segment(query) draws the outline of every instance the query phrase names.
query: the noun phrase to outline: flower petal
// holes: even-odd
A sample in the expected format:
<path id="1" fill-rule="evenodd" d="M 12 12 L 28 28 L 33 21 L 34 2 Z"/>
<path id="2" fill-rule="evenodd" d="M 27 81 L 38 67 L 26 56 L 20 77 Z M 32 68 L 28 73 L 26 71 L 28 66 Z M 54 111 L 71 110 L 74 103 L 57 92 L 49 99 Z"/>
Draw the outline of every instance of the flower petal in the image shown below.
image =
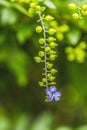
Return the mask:
<path id="1" fill-rule="evenodd" d="M 62 94 L 58 91 L 57 90 L 54 94 L 54 96 L 56 96 L 60 97 L 61 95 Z"/>
<path id="2" fill-rule="evenodd" d="M 55 101 L 57 101 L 61 99 L 57 96 L 54 96 Z"/>
<path id="3" fill-rule="evenodd" d="M 47 87 L 46 92 L 47 95 L 52 95 L 52 93 Z"/>
<path id="4" fill-rule="evenodd" d="M 48 97 L 48 101 L 52 102 L 51 101 L 53 100 L 53 96 L 51 95 L 49 96 Z"/>
<path id="5" fill-rule="evenodd" d="M 50 90 L 52 93 L 56 92 L 57 88 L 56 90 L 56 86 L 52 86 L 51 85 Z"/>

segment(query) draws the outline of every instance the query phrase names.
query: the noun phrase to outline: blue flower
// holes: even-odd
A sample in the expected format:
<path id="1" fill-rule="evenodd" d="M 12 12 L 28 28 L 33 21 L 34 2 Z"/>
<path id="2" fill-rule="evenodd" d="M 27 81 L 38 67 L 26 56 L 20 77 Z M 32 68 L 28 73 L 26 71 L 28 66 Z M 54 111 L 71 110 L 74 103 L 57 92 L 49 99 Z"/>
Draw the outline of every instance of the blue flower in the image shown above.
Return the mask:
<path id="1" fill-rule="evenodd" d="M 57 101 L 60 100 L 61 93 L 58 91 L 57 92 L 56 86 L 51 86 L 51 87 L 46 89 L 47 99 L 47 100 L 51 102 L 53 100 Z"/>

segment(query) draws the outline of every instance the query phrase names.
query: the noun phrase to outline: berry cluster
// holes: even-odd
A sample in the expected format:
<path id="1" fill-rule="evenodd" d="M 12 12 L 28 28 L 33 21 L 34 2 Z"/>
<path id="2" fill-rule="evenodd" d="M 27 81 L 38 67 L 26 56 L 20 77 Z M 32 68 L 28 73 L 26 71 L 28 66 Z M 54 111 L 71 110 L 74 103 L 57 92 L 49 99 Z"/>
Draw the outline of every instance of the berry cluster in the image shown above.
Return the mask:
<path id="1" fill-rule="evenodd" d="M 40 34 L 41 33 L 43 33 L 43 36 L 39 38 L 38 43 L 39 41 L 40 47 L 40 51 L 38 52 L 38 56 L 36 56 L 34 57 L 36 62 L 38 63 L 43 62 L 44 64 L 42 75 L 43 75 L 42 79 L 39 83 L 39 86 L 44 87 L 46 87 L 47 90 L 51 85 L 56 84 L 54 80 L 55 80 L 56 77 L 54 76 L 57 71 L 53 66 L 53 62 L 56 58 L 57 57 L 56 50 L 55 50 L 58 45 L 56 42 L 56 38 L 54 36 L 56 32 L 56 29 L 52 26 L 53 24 L 51 23 L 55 23 L 55 22 L 54 18 L 50 15 L 42 15 L 42 9 L 40 8 L 38 8 L 38 11 L 37 8 L 38 7 L 40 6 L 39 5 L 32 3 L 31 5 L 30 3 L 29 14 L 32 14 L 33 15 L 35 11 L 38 14 L 39 18 L 38 22 L 41 23 L 37 26 L 36 27 L 36 32 Z M 30 13 L 33 8 L 34 12 Z M 48 99 L 47 97 L 47 101 L 49 101 Z"/>
<path id="2" fill-rule="evenodd" d="M 80 63 L 82 63 L 86 60 L 85 59 L 87 56 L 86 49 L 87 51 L 87 46 L 86 42 L 82 41 L 79 43 L 79 46 L 78 44 L 76 48 L 72 47 L 67 47 L 65 50 L 65 51 L 67 54 L 67 59 L 70 61 L 76 61 Z"/>
<path id="3" fill-rule="evenodd" d="M 45 9 L 45 7 L 39 4 L 38 0 L 34 1 L 36 0 L 18 0 L 18 2 L 20 2 L 27 3 L 29 6 L 28 12 L 28 16 L 32 17 L 37 14 L 39 16 L 39 20 L 36 21 L 40 24 L 37 26 L 36 27 L 36 32 L 41 36 L 38 41 L 38 42 L 40 45 L 40 49 L 38 53 L 38 56 L 35 56 L 34 58 L 37 63 L 41 63 L 41 61 L 44 65 L 42 75 L 43 75 L 42 79 L 39 83 L 39 86 L 44 87 L 46 88 L 46 92 L 47 96 L 46 97 L 46 101 L 52 101 L 54 98 L 56 101 L 59 100 L 60 94 L 61 96 L 60 92 L 57 91 L 55 86 L 51 86 L 57 84 L 55 83 L 55 79 L 56 77 L 54 76 L 57 71 L 54 67 L 53 65 L 53 61 L 55 60 L 57 56 L 56 52 L 56 48 L 58 45 L 56 41 L 56 40 L 55 36 L 56 32 L 57 23 L 51 15 L 44 15 L 43 12 Z M 67 28 L 66 25 L 65 28 Z M 43 34 L 42 36 L 40 35 Z M 11 0 L 13 1 L 15 0 Z M 55 25 L 55 29 L 54 27 Z"/>
<path id="4" fill-rule="evenodd" d="M 79 19 L 83 17 L 81 16 L 86 16 L 87 14 L 87 4 L 80 5 L 80 0 L 78 4 L 78 5 L 74 3 L 72 3 L 68 4 L 68 8 L 73 11 L 73 12 L 72 16 L 74 20 L 78 20 Z"/>

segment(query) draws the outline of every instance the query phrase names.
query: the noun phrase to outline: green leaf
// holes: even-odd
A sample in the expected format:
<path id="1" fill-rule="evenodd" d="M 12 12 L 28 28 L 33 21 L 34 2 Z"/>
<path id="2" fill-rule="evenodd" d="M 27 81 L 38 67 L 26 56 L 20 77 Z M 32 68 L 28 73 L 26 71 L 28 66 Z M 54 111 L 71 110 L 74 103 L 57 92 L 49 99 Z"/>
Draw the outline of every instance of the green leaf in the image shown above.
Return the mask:
<path id="1" fill-rule="evenodd" d="M 20 12 L 28 16 L 28 13 L 26 9 L 21 5 L 17 3 L 13 3 L 5 1 L 6 0 L 1 0 L 0 3 L 0 5 L 10 8 L 14 8 L 18 10 Z"/>
<path id="2" fill-rule="evenodd" d="M 78 30 L 75 29 L 71 31 L 67 34 L 67 38 L 72 45 L 76 45 L 78 42 L 81 36 L 81 32 Z"/>
<path id="3" fill-rule="evenodd" d="M 48 8 L 55 9 L 56 9 L 56 7 L 52 1 L 48 0 L 46 0 L 45 3 L 45 4 Z"/>

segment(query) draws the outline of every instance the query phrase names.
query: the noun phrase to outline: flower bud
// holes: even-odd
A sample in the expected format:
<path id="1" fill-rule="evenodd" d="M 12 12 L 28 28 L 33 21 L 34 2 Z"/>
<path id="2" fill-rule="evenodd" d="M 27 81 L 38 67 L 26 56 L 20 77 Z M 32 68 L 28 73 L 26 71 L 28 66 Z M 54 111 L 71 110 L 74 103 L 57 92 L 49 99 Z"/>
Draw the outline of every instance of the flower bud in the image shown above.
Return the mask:
<path id="1" fill-rule="evenodd" d="M 30 7 L 35 9 L 36 7 L 36 3 L 30 3 Z"/>
<path id="2" fill-rule="evenodd" d="M 46 52 L 48 52 L 52 49 L 49 47 L 47 47 L 45 48 Z"/>
<path id="3" fill-rule="evenodd" d="M 76 10 L 77 8 L 77 7 L 75 3 L 72 3 L 68 4 L 69 9 L 72 10 Z"/>
<path id="4" fill-rule="evenodd" d="M 52 21 L 54 18 L 52 16 L 48 15 L 45 17 L 46 22 L 47 21 Z"/>
<path id="5" fill-rule="evenodd" d="M 33 17 L 34 13 L 35 15 L 35 10 L 33 8 L 29 8 L 28 12 L 30 17 Z"/>
<path id="6" fill-rule="evenodd" d="M 56 55 L 50 55 L 49 58 L 50 60 L 54 61 L 56 59 Z"/>
<path id="7" fill-rule="evenodd" d="M 46 78 L 42 78 L 42 82 L 46 83 L 47 79 Z"/>
<path id="8" fill-rule="evenodd" d="M 87 11 L 87 4 L 84 4 L 82 7 L 83 12 L 84 11 Z"/>
<path id="9" fill-rule="evenodd" d="M 52 63 L 48 63 L 47 61 L 47 68 L 50 69 L 54 66 L 53 65 Z"/>
<path id="10" fill-rule="evenodd" d="M 54 42 L 51 42 L 50 45 L 51 48 L 54 48 L 58 45 Z"/>
<path id="11" fill-rule="evenodd" d="M 54 74 L 58 71 L 56 69 L 52 69 L 50 70 L 52 74 Z"/>
<path id="12" fill-rule="evenodd" d="M 39 56 L 42 57 L 44 56 L 44 52 L 43 51 L 39 51 Z"/>
<path id="13" fill-rule="evenodd" d="M 48 79 L 50 81 L 52 81 L 56 78 L 54 76 L 50 76 Z"/>
<path id="14" fill-rule="evenodd" d="M 72 16 L 74 20 L 75 19 L 76 20 L 80 18 L 79 14 L 78 13 L 74 13 Z"/>
<path id="15" fill-rule="evenodd" d="M 36 32 L 39 33 L 43 32 L 42 31 L 42 27 L 41 26 L 37 26 L 36 28 Z"/>
<path id="16" fill-rule="evenodd" d="M 36 11 L 41 11 L 41 8 L 38 4 L 36 7 Z"/>
<path id="17" fill-rule="evenodd" d="M 52 42 L 56 41 L 57 40 L 53 37 L 48 37 L 48 39 L 47 39 L 49 43 Z"/>
<path id="18" fill-rule="evenodd" d="M 43 82 L 39 82 L 39 86 L 42 87 L 44 86 L 44 83 Z"/>
<path id="19" fill-rule="evenodd" d="M 34 57 L 34 58 L 37 63 L 40 63 L 41 62 L 41 58 L 39 57 Z"/>
<path id="20" fill-rule="evenodd" d="M 42 46 L 44 43 L 44 38 L 40 38 L 39 41 L 39 42 Z"/>
<path id="21" fill-rule="evenodd" d="M 51 27 L 48 31 L 48 32 L 50 35 L 54 35 L 56 32 L 56 30 L 52 28 Z"/>

